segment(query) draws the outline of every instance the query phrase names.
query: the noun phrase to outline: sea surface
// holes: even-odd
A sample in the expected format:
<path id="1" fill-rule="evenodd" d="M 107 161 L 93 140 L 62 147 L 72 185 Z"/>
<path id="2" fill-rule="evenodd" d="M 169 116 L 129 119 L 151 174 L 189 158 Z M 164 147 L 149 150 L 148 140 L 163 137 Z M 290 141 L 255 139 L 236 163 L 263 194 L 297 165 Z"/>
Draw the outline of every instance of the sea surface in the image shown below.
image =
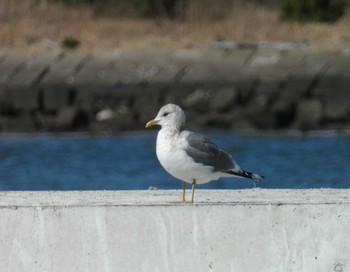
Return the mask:
<path id="1" fill-rule="evenodd" d="M 157 130 L 147 132 L 137 132 L 114 135 L 67 134 L 63 135 L 4 135 L 0 137 L 0 190 L 122 190 L 147 189 L 151 186 L 161 189 L 181 189 L 181 182 L 171 176 L 162 168 L 157 160 L 155 152 L 156 136 Z M 333 132 L 305 134 L 294 133 L 266 134 L 239 134 L 227 131 L 203 131 L 219 146 L 227 151 L 243 169 L 264 175 L 266 178 L 260 182 L 254 182 L 248 179 L 225 178 L 197 187 L 201 189 L 240 189 L 257 187 L 266 188 L 350 188 L 350 136 L 337 134 Z"/>

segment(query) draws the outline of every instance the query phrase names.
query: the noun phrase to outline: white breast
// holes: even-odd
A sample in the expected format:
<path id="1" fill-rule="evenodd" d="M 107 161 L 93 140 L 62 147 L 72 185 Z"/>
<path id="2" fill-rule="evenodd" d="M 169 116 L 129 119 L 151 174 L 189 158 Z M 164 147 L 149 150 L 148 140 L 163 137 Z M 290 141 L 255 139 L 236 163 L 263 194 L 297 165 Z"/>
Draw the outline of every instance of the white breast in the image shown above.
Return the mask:
<path id="1" fill-rule="evenodd" d="M 162 129 L 158 132 L 157 141 L 156 153 L 159 161 L 165 170 L 172 175 L 177 178 L 188 183 L 192 183 L 195 179 L 197 184 L 207 183 L 212 180 L 216 180 L 222 176 L 218 173 L 212 173 L 212 167 L 206 166 L 202 164 L 197 163 L 191 158 L 187 154 L 185 150 L 187 143 L 184 136 L 180 137 L 182 135 L 178 133 L 174 134 L 166 130 Z M 181 133 L 186 135 L 186 131 Z"/>

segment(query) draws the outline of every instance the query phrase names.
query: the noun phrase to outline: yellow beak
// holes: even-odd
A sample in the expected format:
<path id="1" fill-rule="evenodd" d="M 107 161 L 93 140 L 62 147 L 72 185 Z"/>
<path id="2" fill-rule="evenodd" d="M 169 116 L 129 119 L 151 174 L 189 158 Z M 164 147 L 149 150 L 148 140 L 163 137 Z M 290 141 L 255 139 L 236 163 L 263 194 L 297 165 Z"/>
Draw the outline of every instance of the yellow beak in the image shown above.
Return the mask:
<path id="1" fill-rule="evenodd" d="M 149 121 L 146 125 L 145 128 L 148 128 L 155 125 L 158 125 L 158 121 L 154 120 Z"/>

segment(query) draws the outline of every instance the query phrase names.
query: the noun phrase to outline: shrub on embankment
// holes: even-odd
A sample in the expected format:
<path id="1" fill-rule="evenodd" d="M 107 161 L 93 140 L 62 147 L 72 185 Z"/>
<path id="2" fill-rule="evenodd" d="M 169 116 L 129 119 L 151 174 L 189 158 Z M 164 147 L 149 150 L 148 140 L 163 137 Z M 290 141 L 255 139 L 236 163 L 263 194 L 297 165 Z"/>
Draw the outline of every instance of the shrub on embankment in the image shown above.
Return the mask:
<path id="1" fill-rule="evenodd" d="M 96 12 L 105 12 L 111 9 L 117 9 L 119 14 L 130 15 L 135 15 L 143 17 L 166 17 L 189 18 L 195 19 L 204 18 L 219 19 L 232 14 L 232 11 L 239 5 L 272 6 L 279 7 L 282 19 L 301 21 L 333 22 L 342 17 L 346 10 L 349 0 L 285 0 L 281 1 L 271 0 L 258 1 L 250 0 L 246 1 L 236 0 L 217 0 L 213 1 L 207 0 L 117 0 L 25 0 L 21 3 L 45 5 L 52 3 L 62 3 L 68 5 L 88 5 L 95 8 Z M 17 0 L 0 0 L 0 5 L 2 9 L 17 4 Z"/>

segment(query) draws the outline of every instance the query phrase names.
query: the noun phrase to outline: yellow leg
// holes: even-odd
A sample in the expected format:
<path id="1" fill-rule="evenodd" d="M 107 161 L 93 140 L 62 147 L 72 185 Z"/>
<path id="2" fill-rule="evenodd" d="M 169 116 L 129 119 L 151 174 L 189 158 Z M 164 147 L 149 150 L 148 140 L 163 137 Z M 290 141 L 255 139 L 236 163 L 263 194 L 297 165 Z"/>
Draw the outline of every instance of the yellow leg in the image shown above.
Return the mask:
<path id="1" fill-rule="evenodd" d="M 187 183 L 185 182 L 183 182 L 183 188 L 182 186 L 183 191 L 182 194 L 182 198 L 181 203 L 185 203 L 185 193 L 187 185 Z"/>
<path id="2" fill-rule="evenodd" d="M 194 180 L 193 179 L 192 186 L 192 195 L 190 203 L 193 203 L 194 201 L 194 194 L 196 185 L 196 181 Z"/>

